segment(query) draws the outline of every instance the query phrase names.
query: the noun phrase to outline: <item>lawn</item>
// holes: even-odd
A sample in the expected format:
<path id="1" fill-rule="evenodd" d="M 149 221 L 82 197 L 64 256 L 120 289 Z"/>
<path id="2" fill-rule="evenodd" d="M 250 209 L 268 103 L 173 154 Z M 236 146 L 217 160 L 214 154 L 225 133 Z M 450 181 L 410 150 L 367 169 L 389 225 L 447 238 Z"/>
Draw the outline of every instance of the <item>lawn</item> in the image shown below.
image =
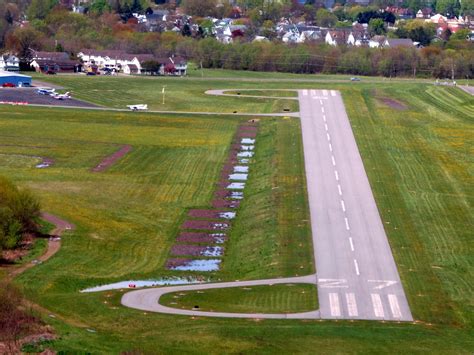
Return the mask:
<path id="1" fill-rule="evenodd" d="M 192 309 L 197 305 L 201 311 L 233 312 L 240 313 L 291 313 L 311 311 L 317 309 L 318 305 L 316 289 L 314 285 L 286 284 L 281 285 L 217 289 L 203 291 L 183 292 L 172 293 L 163 295 L 160 299 L 160 303 L 173 308 Z"/>
<path id="2" fill-rule="evenodd" d="M 188 207 L 207 206 L 235 129 L 240 121 L 239 117 L 136 114 L 122 113 L 0 107 L 0 172 L 22 185 L 31 187 L 41 198 L 45 209 L 77 224 L 77 230 L 64 236 L 62 249 L 53 259 L 28 271 L 18 279 L 28 297 L 57 316 L 44 318 L 56 328 L 61 337 L 53 344 L 56 350 L 102 353 L 134 352 L 279 353 L 285 352 L 384 353 L 390 352 L 473 353 L 473 315 L 472 202 L 472 148 L 474 99 L 458 89 L 402 81 L 347 83 L 298 83 L 288 76 L 279 76 L 284 81 L 272 83 L 244 82 L 235 73 L 236 80 L 164 79 L 145 79 L 157 94 L 161 89 L 161 80 L 166 80 L 179 91 L 173 108 L 203 110 L 206 106 L 230 112 L 237 99 L 248 110 L 259 108 L 260 112 L 273 103 L 235 98 L 206 97 L 203 92 L 208 89 L 308 88 L 339 89 L 342 93 L 416 323 L 406 324 L 369 322 L 208 319 L 145 313 L 119 306 L 121 291 L 90 294 L 77 293 L 80 288 L 118 280 L 177 274 L 163 270 L 169 248 Z M 228 241 L 222 271 L 211 276 L 215 279 L 228 280 L 300 275 L 314 271 L 311 256 L 299 120 L 292 118 L 266 118 L 261 121 L 253 173 L 250 177 L 247 195 Z M 123 144 L 133 145 L 133 151 L 104 173 L 91 173 L 90 169 Z M 9 155 L 51 157 L 55 163 L 51 168 L 34 169 L 35 158 L 7 159 Z M 405 105 L 405 110 L 395 109 L 383 102 L 386 97 Z M 96 97 L 98 103 L 109 105 L 113 97 L 104 94 Z M 86 91 L 91 87 L 85 78 L 74 84 Z M 117 88 L 118 83 L 101 78 L 103 87 Z M 140 78 L 126 78 L 131 87 L 139 88 Z M 74 78 L 59 76 L 51 80 L 72 83 Z M 262 296 L 264 308 L 273 301 Z"/>

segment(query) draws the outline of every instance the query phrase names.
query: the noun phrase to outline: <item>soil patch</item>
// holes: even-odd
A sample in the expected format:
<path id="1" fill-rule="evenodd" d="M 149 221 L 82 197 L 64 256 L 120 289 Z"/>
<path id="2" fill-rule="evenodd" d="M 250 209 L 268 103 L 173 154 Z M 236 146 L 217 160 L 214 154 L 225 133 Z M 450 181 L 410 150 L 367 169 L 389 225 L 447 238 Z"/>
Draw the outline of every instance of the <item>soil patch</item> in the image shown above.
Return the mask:
<path id="1" fill-rule="evenodd" d="M 211 210 L 199 209 L 189 210 L 188 215 L 190 217 L 198 218 L 213 219 L 233 219 L 235 216 L 235 212 L 230 212 L 222 210 Z"/>
<path id="2" fill-rule="evenodd" d="M 187 232 L 183 232 L 175 239 L 179 242 L 186 243 L 196 243 L 219 244 L 223 244 L 227 239 L 227 235 L 224 233 L 203 233 Z"/>
<path id="3" fill-rule="evenodd" d="M 231 200 L 217 199 L 213 201 L 212 202 L 212 206 L 216 208 L 226 208 L 224 207 L 231 208 L 238 208 L 240 205 L 240 201 L 238 200 Z"/>
<path id="4" fill-rule="evenodd" d="M 195 245 L 177 244 L 172 247 L 171 252 L 172 255 L 181 255 L 198 256 L 215 257 L 222 256 L 223 252 L 223 247 L 217 246 L 207 246 Z"/>
<path id="5" fill-rule="evenodd" d="M 183 229 L 188 229 L 209 230 L 226 230 L 230 228 L 230 223 L 228 222 L 217 222 L 213 221 L 195 220 L 188 220 L 183 223 L 181 227 Z"/>
<path id="6" fill-rule="evenodd" d="M 388 98 L 380 98 L 379 100 L 386 105 L 396 110 L 402 111 L 407 110 L 407 106 L 404 104 L 398 101 Z"/>
<path id="7" fill-rule="evenodd" d="M 94 168 L 91 170 L 94 172 L 101 172 L 105 170 L 112 165 L 118 160 L 132 150 L 132 146 L 128 145 L 123 145 L 118 151 L 111 155 L 107 157 L 98 165 Z"/>

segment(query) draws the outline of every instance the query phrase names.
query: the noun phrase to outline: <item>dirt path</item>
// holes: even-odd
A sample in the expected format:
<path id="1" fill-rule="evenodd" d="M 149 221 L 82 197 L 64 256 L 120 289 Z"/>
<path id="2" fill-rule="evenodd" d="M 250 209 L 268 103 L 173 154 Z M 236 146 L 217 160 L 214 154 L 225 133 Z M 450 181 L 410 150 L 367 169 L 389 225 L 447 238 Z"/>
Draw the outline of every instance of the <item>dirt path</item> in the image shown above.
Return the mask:
<path id="1" fill-rule="evenodd" d="M 56 238 L 61 236 L 64 231 L 73 229 L 76 227 L 74 225 L 55 216 L 45 212 L 41 213 L 41 218 L 50 223 L 54 224 L 55 227 L 50 233 L 52 237 L 48 241 L 47 249 L 45 253 L 36 259 L 39 262 L 35 263 L 31 262 L 26 263 L 20 267 L 11 269 L 8 273 L 8 277 L 13 278 L 36 265 L 36 264 L 41 263 L 46 261 L 54 255 L 60 248 L 61 244 L 61 240 Z"/>
<path id="2" fill-rule="evenodd" d="M 117 151 L 111 155 L 107 157 L 99 164 L 94 168 L 91 170 L 94 172 L 101 172 L 105 170 L 112 165 L 118 160 L 132 150 L 132 146 L 130 145 L 124 145 Z"/>

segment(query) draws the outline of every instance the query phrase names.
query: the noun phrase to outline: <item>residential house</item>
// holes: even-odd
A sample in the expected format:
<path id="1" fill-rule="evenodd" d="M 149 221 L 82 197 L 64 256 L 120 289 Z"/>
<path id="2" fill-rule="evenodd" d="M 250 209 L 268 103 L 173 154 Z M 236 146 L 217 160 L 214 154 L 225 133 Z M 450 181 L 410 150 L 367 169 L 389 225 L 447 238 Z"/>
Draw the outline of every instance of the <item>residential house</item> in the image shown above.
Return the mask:
<path id="1" fill-rule="evenodd" d="M 369 46 L 370 41 L 366 33 L 358 31 L 354 31 L 349 34 L 349 35 L 347 39 L 347 45 L 359 47 L 362 46 Z"/>
<path id="2" fill-rule="evenodd" d="M 79 61 L 70 59 L 68 53 L 64 52 L 52 52 L 36 51 L 32 51 L 32 60 L 29 65 L 34 68 L 37 72 L 50 73 L 70 73 L 79 72 L 82 70 L 82 66 Z"/>
<path id="3" fill-rule="evenodd" d="M 325 42 L 330 45 L 334 46 L 343 45 L 347 43 L 347 41 L 349 34 L 346 30 L 328 30 L 325 37 Z"/>
<path id="4" fill-rule="evenodd" d="M 370 39 L 368 44 L 370 48 L 378 48 L 382 47 L 386 40 L 386 37 L 381 35 L 378 35 L 374 36 Z"/>
<path id="5" fill-rule="evenodd" d="M 383 47 L 393 48 L 402 47 L 413 47 L 414 43 L 411 39 L 407 38 L 388 38 L 383 42 Z"/>
<path id="6" fill-rule="evenodd" d="M 0 55 L 0 71 L 5 71 L 18 72 L 19 70 L 19 58 L 13 55 L 7 54 L 3 55 Z"/>

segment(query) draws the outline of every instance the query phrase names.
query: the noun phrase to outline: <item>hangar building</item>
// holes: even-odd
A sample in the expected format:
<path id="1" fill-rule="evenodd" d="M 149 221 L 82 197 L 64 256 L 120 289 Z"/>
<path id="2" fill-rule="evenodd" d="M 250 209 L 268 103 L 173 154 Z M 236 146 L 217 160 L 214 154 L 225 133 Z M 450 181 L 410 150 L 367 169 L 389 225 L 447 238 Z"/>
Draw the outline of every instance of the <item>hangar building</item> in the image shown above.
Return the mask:
<path id="1" fill-rule="evenodd" d="M 0 72 L 0 87 L 4 84 L 9 83 L 13 84 L 18 87 L 19 86 L 23 86 L 30 85 L 31 87 L 31 80 L 32 80 L 31 76 L 24 75 L 12 72 Z"/>

